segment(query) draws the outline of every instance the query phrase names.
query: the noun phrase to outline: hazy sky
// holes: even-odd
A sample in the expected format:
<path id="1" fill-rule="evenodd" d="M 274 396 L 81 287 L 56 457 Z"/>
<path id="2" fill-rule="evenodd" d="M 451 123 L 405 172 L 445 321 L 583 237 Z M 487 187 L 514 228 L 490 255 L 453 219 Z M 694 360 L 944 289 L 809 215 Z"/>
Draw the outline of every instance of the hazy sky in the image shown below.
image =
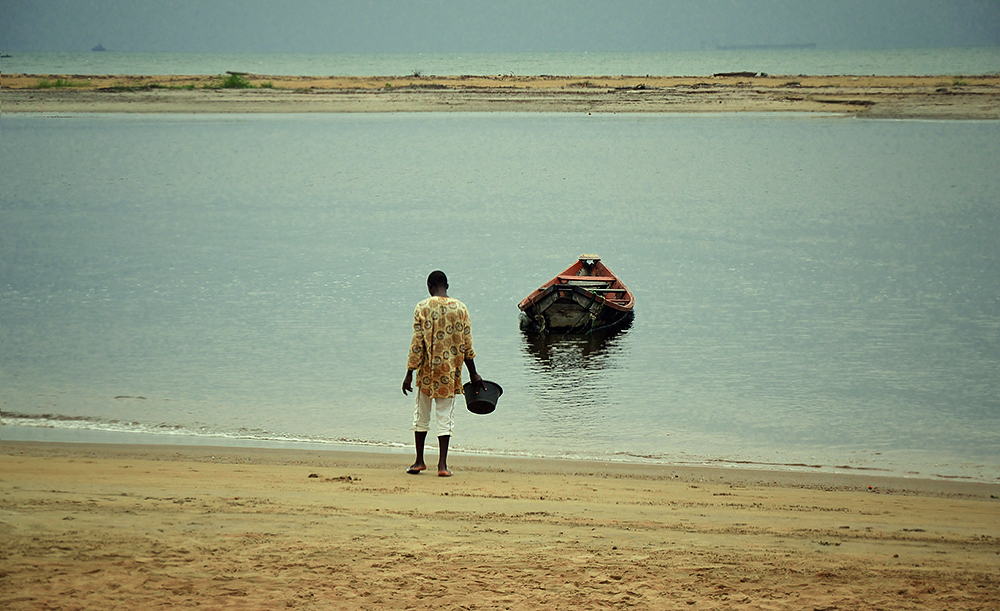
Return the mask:
<path id="1" fill-rule="evenodd" d="M 132 51 L 241 52 L 362 52 L 661 51 L 713 48 L 717 45 L 815 43 L 821 48 L 894 48 L 960 46 L 1000 46 L 1000 0 L 361 0 L 50 0 L 0 0 L 0 52 L 39 50 L 84 51 L 99 43 L 111 50 Z"/>

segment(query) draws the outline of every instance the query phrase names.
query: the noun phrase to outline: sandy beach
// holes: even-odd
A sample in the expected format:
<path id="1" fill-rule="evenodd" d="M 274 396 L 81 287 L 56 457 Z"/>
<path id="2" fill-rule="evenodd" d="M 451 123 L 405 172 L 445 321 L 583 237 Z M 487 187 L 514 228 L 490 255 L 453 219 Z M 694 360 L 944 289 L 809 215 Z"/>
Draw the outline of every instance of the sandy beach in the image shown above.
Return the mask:
<path id="1" fill-rule="evenodd" d="M 413 457 L 407 453 L 0 441 L 0 609 L 418 609 L 686 609 L 821 610 L 998 609 L 1000 602 L 1000 484 L 953 479 L 889 478 L 859 469 L 829 474 L 808 469 L 776 471 L 503 458 L 454 454 L 449 459 L 455 477 L 404 474 Z M 520 77 L 504 76 L 327 78 L 248 75 L 254 89 L 206 89 L 217 77 L 137 77 L 78 75 L 3 75 L 0 104 L 3 113 L 588 112 L 816 112 L 858 117 L 967 120 L 1000 118 L 1000 77 L 827 77 L 742 75 L 691 77 Z M 43 80 L 72 86 L 38 88 Z"/>
<path id="2" fill-rule="evenodd" d="M 783 76 L 742 73 L 696 77 L 636 76 L 466 76 L 322 77 L 242 75 L 253 88 L 243 89 L 207 88 L 219 82 L 220 76 L 127 76 L 7 74 L 0 79 L 0 108 L 3 112 L 206 113 L 374 112 L 561 112 L 616 113 L 655 112 L 818 112 L 878 118 L 951 119 L 1000 119 L 1000 76 Z"/>
<path id="3" fill-rule="evenodd" d="M 123 608 L 480 609 L 995 609 L 1000 605 L 1000 485 L 871 477 L 861 472 L 843 475 L 452 456 L 453 478 L 404 474 L 410 455 L 393 453 L 0 442 L 0 607 L 11 610 Z"/>

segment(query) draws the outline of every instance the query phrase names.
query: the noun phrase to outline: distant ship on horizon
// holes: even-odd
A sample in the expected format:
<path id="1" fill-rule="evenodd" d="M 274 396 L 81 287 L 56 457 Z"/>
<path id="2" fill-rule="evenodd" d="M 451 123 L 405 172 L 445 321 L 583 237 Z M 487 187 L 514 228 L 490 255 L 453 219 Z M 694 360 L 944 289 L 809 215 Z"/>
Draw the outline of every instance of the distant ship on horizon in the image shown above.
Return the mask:
<path id="1" fill-rule="evenodd" d="M 798 49 L 816 49 L 816 43 L 787 43 L 785 44 L 752 44 L 730 45 L 716 45 L 716 50 L 765 50 Z"/>
<path id="2" fill-rule="evenodd" d="M 99 43 L 99 44 L 93 47 L 91 51 L 97 52 L 101 52 L 106 51 L 106 49 L 103 45 Z"/>

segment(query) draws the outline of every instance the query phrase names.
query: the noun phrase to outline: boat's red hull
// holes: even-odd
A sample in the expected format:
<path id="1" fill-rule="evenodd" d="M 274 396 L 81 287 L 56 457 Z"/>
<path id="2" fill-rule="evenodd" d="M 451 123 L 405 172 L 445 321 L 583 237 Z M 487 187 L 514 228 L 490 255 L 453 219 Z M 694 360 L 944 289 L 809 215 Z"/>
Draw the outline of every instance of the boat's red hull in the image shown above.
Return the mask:
<path id="1" fill-rule="evenodd" d="M 632 320 L 635 297 L 622 281 L 594 255 L 582 255 L 578 261 L 526 297 L 518 306 L 522 313 L 521 325 L 524 330 L 540 332 L 586 333 L 597 329 L 623 325 Z"/>

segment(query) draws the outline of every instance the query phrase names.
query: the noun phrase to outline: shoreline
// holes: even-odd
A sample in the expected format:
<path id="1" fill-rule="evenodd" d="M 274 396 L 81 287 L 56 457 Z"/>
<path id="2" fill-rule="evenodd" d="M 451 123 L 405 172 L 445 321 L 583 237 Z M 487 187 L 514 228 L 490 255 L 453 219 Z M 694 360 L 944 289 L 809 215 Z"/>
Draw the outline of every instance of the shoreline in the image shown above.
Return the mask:
<path id="1" fill-rule="evenodd" d="M 707 458 L 703 460 L 674 461 L 668 458 L 655 459 L 629 454 L 617 454 L 612 457 L 573 455 L 566 456 L 484 451 L 452 445 L 452 455 L 486 460 L 493 463 L 508 460 L 522 460 L 577 464 L 587 463 L 645 467 L 653 469 L 703 469 L 737 472 L 743 471 L 767 474 L 785 474 L 794 479 L 796 475 L 812 475 L 908 482 L 952 482 L 957 484 L 992 485 L 1000 486 L 1000 477 L 988 477 L 980 470 L 973 473 L 944 469 L 917 471 L 911 466 L 874 466 L 852 465 L 835 461 L 828 464 L 797 462 L 782 463 L 732 459 L 728 460 Z M 338 442 L 300 439 L 281 439 L 161 434 L 93 429 L 64 429 L 6 424 L 0 428 L 0 442 L 115 446 L 247 449 L 251 450 L 340 452 L 399 456 L 412 454 L 412 441 L 403 444 Z M 907 488 L 896 484 L 895 488 Z"/>
<path id="2" fill-rule="evenodd" d="M 236 73 L 252 87 L 244 89 L 211 88 L 219 84 L 220 76 L 27 75 L 3 75 L 0 97 L 3 113 L 240 113 L 457 112 L 673 113 L 789 112 L 826 113 L 869 118 L 894 119 L 1000 120 L 1000 75 L 972 76 L 846 76 L 766 75 L 746 73 L 706 76 L 416 76 L 328 77 L 276 76 Z M 68 86 L 39 88 L 57 83 Z"/>
<path id="3" fill-rule="evenodd" d="M 441 608 L 691 608 L 695 609 L 910 608 L 981 609 L 1000 605 L 1000 527 L 996 520 L 1000 486 L 926 481 L 899 490 L 864 476 L 811 475 L 563 461 L 456 456 L 450 460 L 454 478 L 404 474 L 410 455 L 302 450 L 0 442 L 0 539 L 3 543 L 0 601 L 6 609 L 129 607 L 152 604 L 180 608 L 422 609 Z"/>

